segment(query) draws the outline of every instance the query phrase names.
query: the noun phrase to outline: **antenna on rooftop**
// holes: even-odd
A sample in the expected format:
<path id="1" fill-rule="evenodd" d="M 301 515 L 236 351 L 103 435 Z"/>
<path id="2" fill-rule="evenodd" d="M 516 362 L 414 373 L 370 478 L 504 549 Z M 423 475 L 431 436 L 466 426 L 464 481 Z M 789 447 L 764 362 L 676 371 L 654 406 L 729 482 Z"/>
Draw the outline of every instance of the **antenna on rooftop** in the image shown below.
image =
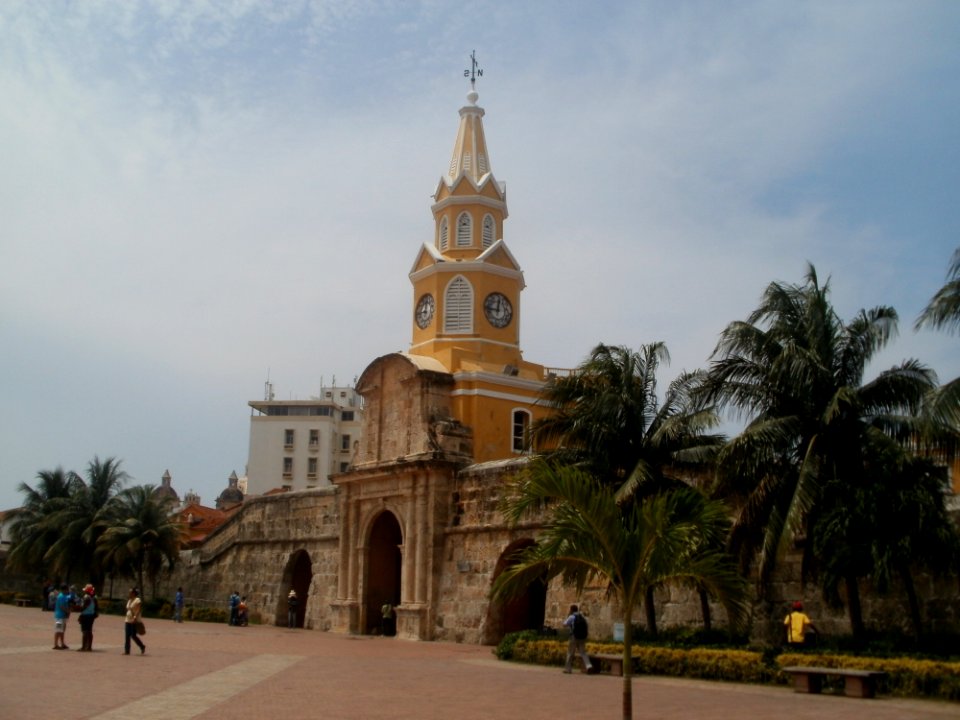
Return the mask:
<path id="1" fill-rule="evenodd" d="M 268 367 L 267 379 L 265 383 L 265 387 L 264 396 L 265 401 L 272 401 L 274 397 L 273 385 L 270 380 L 270 370 Z"/>

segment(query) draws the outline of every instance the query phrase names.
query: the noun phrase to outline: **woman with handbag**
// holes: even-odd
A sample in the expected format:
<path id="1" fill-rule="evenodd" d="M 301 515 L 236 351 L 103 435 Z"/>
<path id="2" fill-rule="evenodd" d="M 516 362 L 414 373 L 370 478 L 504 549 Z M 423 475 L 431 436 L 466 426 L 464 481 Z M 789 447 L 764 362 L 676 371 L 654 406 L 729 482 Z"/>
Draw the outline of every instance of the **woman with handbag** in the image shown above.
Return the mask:
<path id="1" fill-rule="evenodd" d="M 138 624 L 142 629 L 143 625 L 141 620 L 142 604 L 137 588 L 131 588 L 129 594 L 126 606 L 125 627 L 125 637 L 124 654 L 129 656 L 131 639 L 139 646 L 141 655 L 144 654 L 146 649 L 144 643 L 138 638 Z"/>

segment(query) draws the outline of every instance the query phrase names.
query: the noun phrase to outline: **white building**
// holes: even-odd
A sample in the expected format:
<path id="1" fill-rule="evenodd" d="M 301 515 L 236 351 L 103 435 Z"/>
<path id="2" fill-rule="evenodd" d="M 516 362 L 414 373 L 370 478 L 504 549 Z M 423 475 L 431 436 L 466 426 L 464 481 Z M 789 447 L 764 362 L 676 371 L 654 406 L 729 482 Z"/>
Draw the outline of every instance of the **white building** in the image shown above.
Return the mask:
<path id="1" fill-rule="evenodd" d="M 362 416 L 362 398 L 350 387 L 322 388 L 321 396 L 302 401 L 277 401 L 272 399 L 272 392 L 267 393 L 268 400 L 248 402 L 252 409 L 245 493 L 251 495 L 259 495 L 278 488 L 297 490 L 330 486 L 330 475 L 347 471 L 361 436 Z"/>

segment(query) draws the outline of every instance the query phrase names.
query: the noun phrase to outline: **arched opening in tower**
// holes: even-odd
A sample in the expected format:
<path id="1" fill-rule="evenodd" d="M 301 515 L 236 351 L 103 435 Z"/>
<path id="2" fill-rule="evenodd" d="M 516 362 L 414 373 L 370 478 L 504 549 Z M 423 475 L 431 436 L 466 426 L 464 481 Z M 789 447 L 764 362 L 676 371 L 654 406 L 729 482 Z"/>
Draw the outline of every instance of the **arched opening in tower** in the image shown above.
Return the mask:
<path id="1" fill-rule="evenodd" d="M 383 606 L 388 604 L 393 608 L 397 607 L 401 600 L 401 545 L 403 541 L 400 525 L 396 517 L 389 510 L 378 515 L 371 528 L 368 547 L 367 569 L 365 587 L 365 617 L 366 633 L 371 634 L 384 633 L 390 635 L 395 633 L 396 612 L 393 612 L 392 622 L 384 622 Z"/>
<path id="2" fill-rule="evenodd" d="M 278 598 L 275 622 L 278 626 L 287 626 L 288 618 L 288 595 L 290 590 L 295 591 L 297 597 L 296 616 L 296 627 L 306 627 L 305 620 L 310 587 L 312 580 L 312 563 L 308 552 L 302 549 L 294 552 L 288 560 L 283 575 L 283 579 Z"/>
<path id="3" fill-rule="evenodd" d="M 484 644 L 498 644 L 506 634 L 528 629 L 541 630 L 544 624 L 547 586 L 546 580 L 542 578 L 529 583 L 524 593 L 508 601 L 493 601 L 489 606 L 484 640 Z M 536 543 L 528 538 L 515 541 L 506 548 L 499 558 L 494 573 L 494 580 L 506 569 L 517 562 L 517 556 L 520 551 Z"/>

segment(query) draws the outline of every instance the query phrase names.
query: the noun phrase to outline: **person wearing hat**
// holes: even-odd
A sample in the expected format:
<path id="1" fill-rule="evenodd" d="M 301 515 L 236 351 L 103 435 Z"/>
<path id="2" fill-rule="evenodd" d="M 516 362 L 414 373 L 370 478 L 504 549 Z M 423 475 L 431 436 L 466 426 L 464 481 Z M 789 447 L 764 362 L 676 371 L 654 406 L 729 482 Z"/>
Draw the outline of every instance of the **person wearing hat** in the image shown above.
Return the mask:
<path id="1" fill-rule="evenodd" d="M 92 651 L 93 633 L 93 625 L 95 620 L 99 615 L 97 598 L 95 594 L 95 589 L 93 585 L 89 583 L 83 588 L 80 613 L 78 619 L 80 624 L 82 635 L 82 645 L 79 651 Z"/>
<path id="2" fill-rule="evenodd" d="M 792 647 L 802 647 L 805 643 L 808 632 L 818 632 L 810 619 L 803 611 L 803 604 L 799 601 L 794 601 L 792 611 L 784 618 L 784 626 L 786 627 L 787 643 Z"/>
<path id="3" fill-rule="evenodd" d="M 288 604 L 288 628 L 297 628 L 297 618 L 298 598 L 295 590 L 291 589 L 288 594 L 287 600 Z"/>

